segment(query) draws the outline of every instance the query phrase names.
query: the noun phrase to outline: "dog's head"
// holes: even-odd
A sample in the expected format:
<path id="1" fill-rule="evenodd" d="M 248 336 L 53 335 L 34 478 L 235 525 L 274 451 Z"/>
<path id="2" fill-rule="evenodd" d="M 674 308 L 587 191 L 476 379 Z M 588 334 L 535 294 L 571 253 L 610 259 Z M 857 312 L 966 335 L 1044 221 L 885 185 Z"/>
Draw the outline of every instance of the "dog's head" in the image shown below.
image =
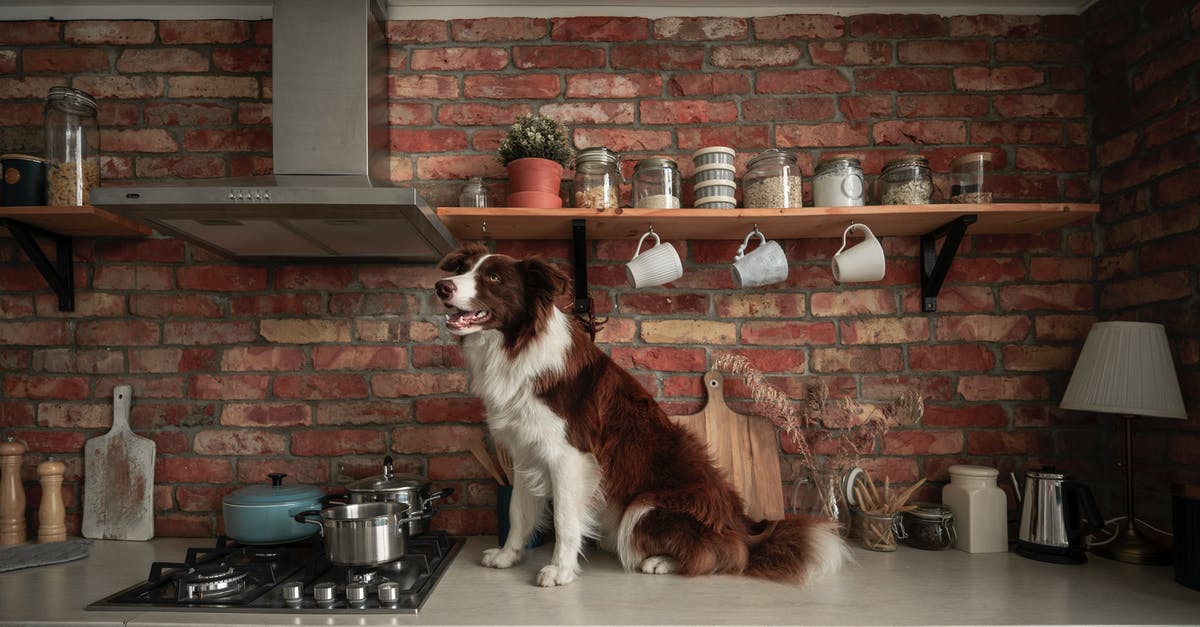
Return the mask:
<path id="1" fill-rule="evenodd" d="M 543 320 L 553 306 L 555 298 L 566 289 L 568 278 L 563 271 L 537 257 L 517 260 L 505 255 L 491 254 L 480 244 L 469 244 L 445 256 L 438 268 L 455 274 L 436 283 L 435 290 L 440 300 L 450 311 L 446 317 L 446 326 L 454 335 L 466 335 L 488 329 L 500 329 L 508 335 L 518 333 L 520 328 L 533 326 L 539 320 Z"/>

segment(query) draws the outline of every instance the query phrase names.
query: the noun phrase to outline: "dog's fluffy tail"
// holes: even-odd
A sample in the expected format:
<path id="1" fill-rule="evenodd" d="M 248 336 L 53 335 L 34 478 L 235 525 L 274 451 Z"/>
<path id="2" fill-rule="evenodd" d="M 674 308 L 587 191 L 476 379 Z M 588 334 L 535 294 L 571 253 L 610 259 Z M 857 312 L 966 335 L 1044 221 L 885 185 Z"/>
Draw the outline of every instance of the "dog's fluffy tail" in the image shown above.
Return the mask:
<path id="1" fill-rule="evenodd" d="M 837 531 L 837 523 L 808 516 L 773 522 L 761 534 L 751 537 L 749 561 L 744 573 L 751 576 L 780 580 L 809 582 L 838 571 L 851 557 L 850 550 Z"/>

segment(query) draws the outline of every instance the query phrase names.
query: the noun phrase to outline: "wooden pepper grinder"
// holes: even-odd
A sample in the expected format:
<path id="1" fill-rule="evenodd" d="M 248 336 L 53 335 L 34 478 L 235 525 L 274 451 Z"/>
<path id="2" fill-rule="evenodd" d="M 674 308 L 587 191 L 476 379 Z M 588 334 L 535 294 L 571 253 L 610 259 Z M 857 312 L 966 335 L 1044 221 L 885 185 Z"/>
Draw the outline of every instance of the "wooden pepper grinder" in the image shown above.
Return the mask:
<path id="1" fill-rule="evenodd" d="M 48 543 L 66 540 L 65 513 L 61 487 L 66 464 L 51 459 L 38 465 L 37 470 L 42 490 L 42 495 L 39 511 L 39 523 L 37 535 L 37 543 Z"/>
<path id="2" fill-rule="evenodd" d="M 26 542 L 25 506 L 26 500 L 20 474 L 23 457 L 26 447 L 8 435 L 0 445 L 0 546 L 8 546 Z"/>

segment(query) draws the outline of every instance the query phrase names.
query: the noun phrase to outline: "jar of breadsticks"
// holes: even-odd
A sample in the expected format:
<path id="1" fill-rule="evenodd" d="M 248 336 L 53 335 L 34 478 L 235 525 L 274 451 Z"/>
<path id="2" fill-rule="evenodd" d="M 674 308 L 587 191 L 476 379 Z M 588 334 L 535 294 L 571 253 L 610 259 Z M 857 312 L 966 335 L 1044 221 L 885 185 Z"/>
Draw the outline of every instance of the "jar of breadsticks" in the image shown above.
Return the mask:
<path id="1" fill-rule="evenodd" d="M 81 206 L 90 204 L 90 189 L 99 185 L 99 138 L 96 100 L 86 92 L 63 86 L 50 87 L 44 106 L 45 149 L 47 160 L 46 187 L 46 204 L 52 206 Z"/>

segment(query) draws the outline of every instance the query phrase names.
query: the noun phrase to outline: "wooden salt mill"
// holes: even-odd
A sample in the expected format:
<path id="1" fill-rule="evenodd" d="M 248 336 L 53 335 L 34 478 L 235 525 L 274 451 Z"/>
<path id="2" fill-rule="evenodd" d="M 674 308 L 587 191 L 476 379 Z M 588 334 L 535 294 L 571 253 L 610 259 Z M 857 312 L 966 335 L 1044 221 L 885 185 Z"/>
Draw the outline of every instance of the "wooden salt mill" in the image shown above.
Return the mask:
<path id="1" fill-rule="evenodd" d="M 39 511 L 39 522 L 37 536 L 37 543 L 48 543 L 66 540 L 65 513 L 61 487 L 66 464 L 51 459 L 38 465 L 37 472 L 42 490 L 42 495 Z"/>
<path id="2" fill-rule="evenodd" d="M 23 457 L 26 447 L 8 435 L 0 445 L 0 546 L 8 546 L 26 542 L 25 506 L 26 502 L 25 495 L 20 475 Z"/>

